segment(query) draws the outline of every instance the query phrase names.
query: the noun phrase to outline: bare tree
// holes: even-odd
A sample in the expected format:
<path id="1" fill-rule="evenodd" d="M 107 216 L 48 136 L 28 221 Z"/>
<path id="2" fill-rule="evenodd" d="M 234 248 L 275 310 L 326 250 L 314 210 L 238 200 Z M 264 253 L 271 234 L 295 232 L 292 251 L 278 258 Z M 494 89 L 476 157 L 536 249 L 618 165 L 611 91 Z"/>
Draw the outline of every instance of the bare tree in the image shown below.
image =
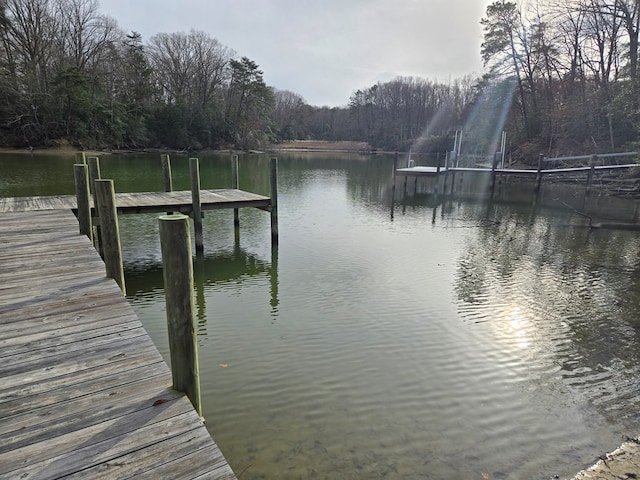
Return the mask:
<path id="1" fill-rule="evenodd" d="M 164 100 L 170 103 L 183 102 L 203 108 L 212 101 L 217 91 L 223 87 L 228 78 L 228 72 L 227 67 L 233 54 L 231 50 L 224 46 L 216 39 L 204 32 L 192 30 L 188 35 L 182 32 L 176 33 L 161 33 L 151 37 L 147 51 L 156 81 L 163 91 Z"/>

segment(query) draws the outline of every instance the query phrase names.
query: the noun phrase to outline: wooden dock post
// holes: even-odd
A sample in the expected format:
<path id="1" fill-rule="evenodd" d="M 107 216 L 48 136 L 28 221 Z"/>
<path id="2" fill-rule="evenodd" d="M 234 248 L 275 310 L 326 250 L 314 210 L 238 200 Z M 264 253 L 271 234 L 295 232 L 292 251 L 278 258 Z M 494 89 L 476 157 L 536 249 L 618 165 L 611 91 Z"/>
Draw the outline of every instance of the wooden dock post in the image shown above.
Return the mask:
<path id="1" fill-rule="evenodd" d="M 76 162 L 76 164 L 87 164 L 86 153 L 83 151 L 79 152 L 75 152 L 75 155 L 74 155 Z"/>
<path id="2" fill-rule="evenodd" d="M 398 152 L 395 152 L 393 164 L 392 178 L 391 195 L 391 220 L 393 220 L 394 216 L 395 195 L 396 189 L 397 174 L 398 160 Z"/>
<path id="3" fill-rule="evenodd" d="M 447 182 L 449 174 L 448 156 L 448 152 L 445 152 L 444 161 L 444 166 L 445 172 L 444 170 L 443 188 L 442 190 L 444 195 L 446 195 L 447 186 Z"/>
<path id="4" fill-rule="evenodd" d="M 231 159 L 232 173 L 232 189 L 239 190 L 239 170 L 238 155 L 232 155 Z M 234 227 L 237 229 L 240 223 L 239 220 L 239 211 L 238 207 L 233 209 L 234 215 Z"/>
<path id="5" fill-rule="evenodd" d="M 203 241 L 202 211 L 200 197 L 200 185 L 199 162 L 198 158 L 189 158 L 190 166 L 191 181 L 192 203 L 192 208 L 194 227 L 196 253 L 200 254 L 204 252 Z"/>
<path id="6" fill-rule="evenodd" d="M 99 216 L 97 213 L 97 199 L 95 191 L 95 181 L 101 178 L 99 159 L 98 157 L 87 157 L 90 190 L 92 194 L 93 198 L 94 209 L 95 215 L 93 219 L 93 227 L 96 229 L 93 237 L 95 247 L 104 259 L 104 252 L 102 244 Z"/>
<path id="7" fill-rule="evenodd" d="M 492 162 L 491 175 L 490 196 L 491 199 L 493 199 L 495 191 L 496 173 L 497 162 L 499 161 L 497 155 L 494 155 Z"/>
<path id="8" fill-rule="evenodd" d="M 584 210 L 587 200 L 590 196 L 590 192 L 593 180 L 595 169 L 596 164 L 598 160 L 598 155 L 591 155 L 589 162 L 590 168 L 588 172 L 587 177 L 586 185 L 584 194 L 583 199 L 582 209 Z"/>
<path id="9" fill-rule="evenodd" d="M 168 154 L 162 154 L 161 157 L 163 175 L 165 190 L 165 192 L 172 192 L 173 188 L 171 168 L 170 157 Z"/>
<path id="10" fill-rule="evenodd" d="M 198 414 L 202 415 L 197 345 L 194 321 L 194 291 L 193 268 L 188 220 L 187 216 L 180 214 L 159 216 L 159 230 L 161 245 L 170 355 L 174 389 L 186 393 Z"/>
<path id="11" fill-rule="evenodd" d="M 279 235 L 278 228 L 278 189 L 277 178 L 278 170 L 276 157 L 272 157 L 270 164 L 270 178 L 271 200 L 271 226 L 272 244 L 277 244 Z"/>
<path id="12" fill-rule="evenodd" d="M 88 168 L 86 164 L 82 163 L 80 164 L 74 164 L 74 174 L 77 206 L 78 210 L 77 216 L 79 225 L 80 234 L 86 235 L 93 244 L 93 233 L 90 200 L 89 181 Z"/>
<path id="13" fill-rule="evenodd" d="M 119 230 L 113 180 L 104 180 L 100 179 L 95 181 L 95 193 L 97 200 L 97 210 L 100 221 L 101 231 L 101 240 L 104 252 L 104 258 L 107 277 L 112 278 L 117 282 L 124 295 L 126 293 Z"/>
<path id="14" fill-rule="evenodd" d="M 541 154 L 539 156 L 537 170 L 535 191 L 536 195 L 538 195 L 540 191 L 542 178 L 542 168 L 544 160 L 544 156 L 545 155 Z"/>
<path id="15" fill-rule="evenodd" d="M 169 154 L 161 154 L 161 163 L 162 165 L 163 177 L 165 192 L 172 192 L 173 190 L 172 176 L 170 158 Z M 173 212 L 167 210 L 167 214 L 172 214 Z"/>
<path id="16" fill-rule="evenodd" d="M 433 192 L 435 196 L 436 202 L 437 205 L 437 199 L 439 191 L 440 176 L 441 168 L 440 154 L 438 151 L 436 158 L 436 174 L 434 179 L 434 183 Z"/>

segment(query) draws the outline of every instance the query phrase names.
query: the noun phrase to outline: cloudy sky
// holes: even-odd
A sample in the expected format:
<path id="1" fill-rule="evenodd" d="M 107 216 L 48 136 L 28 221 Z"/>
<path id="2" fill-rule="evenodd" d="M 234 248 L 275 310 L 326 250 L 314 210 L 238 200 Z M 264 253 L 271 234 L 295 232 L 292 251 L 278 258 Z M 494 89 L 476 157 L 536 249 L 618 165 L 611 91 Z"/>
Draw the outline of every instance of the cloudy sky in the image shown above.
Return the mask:
<path id="1" fill-rule="evenodd" d="M 100 0 L 100 11 L 115 18 L 125 31 L 138 31 L 146 41 L 156 33 L 187 32 L 192 29 L 205 31 L 224 45 L 256 62 L 264 72 L 265 82 L 270 86 L 302 95 L 310 105 L 346 106 L 353 91 L 401 76 L 411 76 L 443 81 L 481 72 L 480 45 L 482 41 L 482 30 L 479 22 L 492 0 L 173 0 Z"/>

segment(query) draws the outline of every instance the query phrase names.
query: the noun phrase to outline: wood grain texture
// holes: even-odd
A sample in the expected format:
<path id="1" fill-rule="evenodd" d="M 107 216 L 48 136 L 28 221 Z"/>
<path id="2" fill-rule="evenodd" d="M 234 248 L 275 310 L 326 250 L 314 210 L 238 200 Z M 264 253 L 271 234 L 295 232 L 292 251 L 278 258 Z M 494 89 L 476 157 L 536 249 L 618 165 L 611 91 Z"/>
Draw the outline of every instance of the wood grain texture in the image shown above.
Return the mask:
<path id="1" fill-rule="evenodd" d="M 79 234 L 77 221 L 67 205 L 64 210 L 49 209 L 31 212 L 0 213 L 0 395 L 0 479 L 29 478 L 49 479 L 65 476 L 72 478 L 196 478 L 235 479 L 233 473 L 186 396 L 173 390 L 170 371 L 116 283 L 105 277 L 105 267 L 88 238 Z M 40 199 L 13 203 L 0 198 L 0 204 L 27 205 L 42 208 L 57 203 Z"/>

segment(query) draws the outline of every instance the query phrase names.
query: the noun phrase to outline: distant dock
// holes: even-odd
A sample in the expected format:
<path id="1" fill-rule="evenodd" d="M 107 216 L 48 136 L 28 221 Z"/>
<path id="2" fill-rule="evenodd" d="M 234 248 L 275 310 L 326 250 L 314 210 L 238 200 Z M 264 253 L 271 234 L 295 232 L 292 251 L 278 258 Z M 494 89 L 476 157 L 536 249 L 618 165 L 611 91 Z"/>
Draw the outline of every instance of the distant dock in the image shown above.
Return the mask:
<path id="1" fill-rule="evenodd" d="M 544 203 L 544 190 L 560 183 L 569 183 L 582 189 L 580 200 L 575 201 L 571 208 L 581 209 L 592 204 L 596 196 L 591 193 L 596 190 L 599 196 L 605 195 L 619 197 L 640 196 L 640 179 L 636 174 L 622 176 L 617 172 L 628 171 L 640 167 L 640 163 L 630 163 L 629 159 L 637 160 L 640 156 L 639 152 L 632 152 L 547 158 L 541 155 L 538 160 L 537 168 L 505 168 L 500 154 L 473 165 L 464 165 L 468 160 L 458 161 L 454 151 L 450 153 L 451 161 L 448 155 L 443 165 L 433 166 L 415 166 L 413 160 L 407 160 L 407 166 L 398 168 L 398 156 L 394 162 L 393 181 L 394 198 L 398 186 L 402 189 L 402 198 L 418 194 L 453 195 L 494 198 L 499 197 L 502 191 L 507 191 L 521 197 L 527 190 L 530 197 L 533 192 L 536 202 L 540 201 Z M 522 189 L 523 182 L 533 184 L 533 188 Z M 517 182 L 510 182 L 509 177 L 515 178 Z M 550 193 L 553 198 L 557 197 L 556 193 Z M 402 182 L 397 185 L 398 177 Z"/>

